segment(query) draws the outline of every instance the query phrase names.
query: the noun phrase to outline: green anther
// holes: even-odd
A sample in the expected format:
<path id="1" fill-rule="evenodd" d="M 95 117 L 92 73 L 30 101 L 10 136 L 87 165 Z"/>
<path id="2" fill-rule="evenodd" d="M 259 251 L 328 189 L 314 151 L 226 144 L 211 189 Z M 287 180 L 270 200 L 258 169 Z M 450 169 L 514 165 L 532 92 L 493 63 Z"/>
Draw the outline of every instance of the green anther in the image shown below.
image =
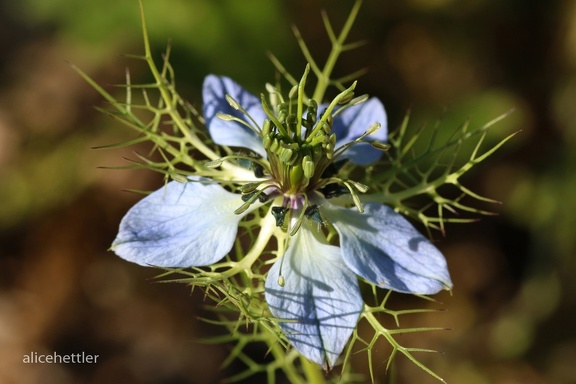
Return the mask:
<path id="1" fill-rule="evenodd" d="M 262 143 L 265 149 L 269 149 L 271 145 L 272 141 L 271 137 L 268 135 L 263 135 L 262 138 Z"/>
<path id="2" fill-rule="evenodd" d="M 292 160 L 294 152 L 289 148 L 281 147 L 278 150 L 278 157 L 280 158 L 281 162 L 286 163 L 290 165 L 292 165 Z"/>
<path id="3" fill-rule="evenodd" d="M 365 135 L 370 135 L 376 132 L 381 128 L 381 124 L 379 123 L 375 123 L 369 127 L 366 132 Z"/>
<path id="4" fill-rule="evenodd" d="M 225 160 L 221 159 L 215 159 L 217 160 L 210 161 L 204 164 L 206 167 L 211 168 L 216 168 L 220 166 L 223 162 Z"/>
<path id="5" fill-rule="evenodd" d="M 302 224 L 303 220 L 305 216 L 305 210 L 302 210 L 302 211 L 293 227 L 292 228 L 290 232 L 290 236 L 294 236 L 300 228 Z"/>
<path id="6" fill-rule="evenodd" d="M 352 200 L 354 204 L 360 213 L 364 213 L 364 208 L 362 205 L 362 201 L 361 203 L 360 198 L 352 186 L 352 183 L 363 185 L 350 180 L 347 180 L 343 182 L 343 183 L 350 192 L 351 197 L 352 195 Z M 366 187 L 366 190 L 368 190 L 368 187 Z"/>
<path id="7" fill-rule="evenodd" d="M 337 138 L 335 133 L 333 133 L 329 136 L 329 140 L 332 145 L 335 146 Z"/>
<path id="8" fill-rule="evenodd" d="M 286 103 L 281 103 L 278 107 L 278 120 L 282 122 L 285 121 L 289 111 L 288 112 L 288 107 Z"/>
<path id="9" fill-rule="evenodd" d="M 292 155 L 287 163 L 287 164 L 291 167 L 297 166 L 295 167 L 301 168 L 301 163 L 299 163 L 300 157 L 297 152 L 293 151 L 292 150 Z"/>
<path id="10" fill-rule="evenodd" d="M 264 94 L 261 94 L 261 102 L 263 109 L 267 116 L 276 127 L 279 131 L 281 135 L 286 136 L 288 136 L 286 131 L 279 120 L 271 110 L 270 107 L 267 102 Z"/>
<path id="11" fill-rule="evenodd" d="M 316 137 L 322 137 L 322 136 L 330 133 L 331 129 L 330 125 L 325 122 L 326 121 L 321 121 L 319 124 L 321 129 L 317 131 L 318 127 L 316 129 Z"/>
<path id="12" fill-rule="evenodd" d="M 307 112 L 312 114 L 315 116 L 316 116 L 318 108 L 318 103 L 313 99 L 309 99 L 308 102 Z"/>
<path id="13" fill-rule="evenodd" d="M 379 150 L 384 151 L 388 151 L 391 147 L 391 145 L 389 144 L 377 141 L 374 141 L 370 142 L 371 146 Z"/>
<path id="14" fill-rule="evenodd" d="M 260 135 L 260 130 L 256 127 L 258 127 L 258 125 L 246 111 L 242 110 L 242 111 L 249 119 L 253 125 L 250 124 L 246 121 L 235 116 L 228 114 L 220 112 L 216 112 L 216 117 L 220 119 L 221 120 L 228 122 L 232 122 L 232 121 L 240 124 L 248 128 L 258 135 Z"/>
<path id="15" fill-rule="evenodd" d="M 271 131 L 271 121 L 267 119 L 265 119 L 263 124 L 262 131 L 262 137 L 265 138 L 269 136 Z"/>
<path id="16" fill-rule="evenodd" d="M 354 189 L 351 185 L 350 181 L 344 181 L 343 183 L 348 189 L 349 190 L 353 200 L 354 205 L 355 205 L 360 213 L 364 212 L 363 206 L 361 202 L 359 197 Z"/>
<path id="17" fill-rule="evenodd" d="M 306 155 L 303 159 L 302 163 L 303 173 L 304 171 L 304 176 L 309 179 L 313 177 L 315 169 L 315 165 L 310 156 Z"/>
<path id="18" fill-rule="evenodd" d="M 250 200 L 243 204 L 237 209 L 234 212 L 235 215 L 241 214 L 247 210 L 254 201 L 250 201 Z"/>
<path id="19" fill-rule="evenodd" d="M 311 99 L 309 102 L 307 109 L 306 121 L 305 124 L 308 129 L 310 129 L 316 124 L 317 118 L 317 105 L 316 101 Z"/>
<path id="20" fill-rule="evenodd" d="M 282 287 L 286 286 L 285 285 L 285 281 L 284 276 L 280 275 L 278 277 L 278 285 Z"/>
<path id="21" fill-rule="evenodd" d="M 224 121 L 232 121 L 236 120 L 236 117 L 232 116 L 232 115 L 220 112 L 217 112 L 216 115 L 217 118 Z"/>
<path id="22" fill-rule="evenodd" d="M 333 120 L 333 116 L 331 115 L 327 117 L 325 123 L 326 121 L 326 123 L 323 128 L 326 130 L 326 134 L 330 134 L 332 132 Z"/>
<path id="23" fill-rule="evenodd" d="M 261 203 L 265 203 L 268 200 L 269 196 L 261 190 L 253 189 L 249 191 L 242 191 L 243 195 L 242 194 L 241 198 L 244 202 L 253 203 L 256 199 L 257 198 Z"/>
<path id="24" fill-rule="evenodd" d="M 320 133 L 315 136 L 316 137 L 311 138 L 307 138 L 308 144 L 312 147 L 316 147 L 316 146 L 324 144 L 326 139 L 326 135 L 324 133 Z"/>
<path id="25" fill-rule="evenodd" d="M 242 109 L 239 103 L 233 98 L 228 94 L 226 94 L 225 97 L 228 103 L 232 108 L 236 110 L 240 110 Z"/>
<path id="26" fill-rule="evenodd" d="M 334 148 L 336 144 L 336 134 L 334 133 L 332 133 L 327 139 L 325 143 L 328 147 L 328 145 Z"/>
<path id="27" fill-rule="evenodd" d="M 303 188 L 307 186 L 309 182 L 309 178 L 304 178 L 304 172 L 302 166 L 298 165 L 290 168 L 289 176 L 289 180 L 291 187 L 295 192 L 299 189 Z"/>
<path id="28" fill-rule="evenodd" d="M 364 211 L 363 206 L 358 195 L 355 193 L 351 193 L 352 198 L 355 205 L 360 213 L 363 213 Z"/>
<path id="29" fill-rule="evenodd" d="M 188 182 L 188 178 L 186 176 L 179 174 L 170 174 L 170 176 L 173 180 L 178 182 L 180 183 L 184 183 Z"/>
<path id="30" fill-rule="evenodd" d="M 299 133 L 297 125 L 298 123 L 298 119 L 296 115 L 292 114 L 291 114 L 287 116 L 285 120 L 287 124 L 288 128 L 288 132 L 292 133 L 294 137 L 299 137 Z"/>
<path id="31" fill-rule="evenodd" d="M 270 147 L 269 145 L 269 150 L 273 153 L 275 153 L 278 149 L 280 145 L 278 140 L 279 139 L 275 138 L 271 141 Z"/>
<path id="32" fill-rule="evenodd" d="M 248 192 L 242 192 L 245 194 L 241 196 L 242 201 L 246 202 L 250 202 L 250 200 L 255 201 L 255 199 L 261 192 L 261 191 L 254 189 L 252 191 Z"/>
<path id="33" fill-rule="evenodd" d="M 293 227 L 292 228 L 290 232 L 290 236 L 294 236 L 300 228 L 301 226 L 303 217 L 301 215 Z"/>
<path id="34" fill-rule="evenodd" d="M 331 133 L 331 126 L 328 122 L 324 121 L 320 121 L 314 130 L 314 137 L 311 136 L 313 139 L 317 137 L 322 137 Z"/>
<path id="35" fill-rule="evenodd" d="M 264 193 L 263 194 L 263 190 L 254 190 L 252 192 L 242 196 L 241 199 L 245 202 L 239 208 L 234 211 L 235 214 L 241 214 L 247 210 L 250 206 L 250 205 L 254 203 L 257 198 L 262 203 L 263 203 L 267 201 L 268 197 L 269 196 Z"/>
<path id="36" fill-rule="evenodd" d="M 327 159 L 331 159 L 333 158 L 336 142 L 336 136 L 333 132 L 325 143 L 323 143 L 323 147 L 325 151 Z"/>
<path id="37" fill-rule="evenodd" d="M 317 130 L 324 128 L 320 123 L 325 122 L 329 119 L 332 119 L 332 113 L 334 109 L 340 102 L 342 100 L 348 97 L 353 91 L 357 84 L 356 80 L 349 88 L 345 90 L 335 97 L 328 107 L 323 113 L 318 126 L 315 128 L 313 133 L 315 134 Z M 331 121 L 329 124 L 331 125 Z"/>
<path id="38" fill-rule="evenodd" d="M 365 193 L 368 191 L 369 187 L 363 184 L 352 180 L 351 180 L 346 181 L 356 188 L 359 192 L 364 193 Z"/>
<path id="39" fill-rule="evenodd" d="M 294 142 L 289 142 L 284 144 L 285 147 L 290 149 L 296 152 L 297 151 L 301 149 L 301 147 L 298 143 Z"/>
<path id="40" fill-rule="evenodd" d="M 353 106 L 358 105 L 368 100 L 369 99 L 369 95 L 365 94 L 366 95 L 362 95 L 355 98 L 350 101 L 349 106 Z"/>
<path id="41" fill-rule="evenodd" d="M 277 89 L 273 85 L 269 83 L 265 83 L 265 87 L 266 91 L 270 94 L 274 94 L 278 93 Z"/>
<path id="42" fill-rule="evenodd" d="M 248 183 L 241 186 L 240 189 L 241 193 L 246 194 L 252 193 L 252 192 L 261 184 L 257 182 L 255 183 Z"/>
<path id="43" fill-rule="evenodd" d="M 350 92 L 343 96 L 338 102 L 338 104 L 343 105 L 348 103 L 353 100 L 354 96 L 354 92 Z"/>

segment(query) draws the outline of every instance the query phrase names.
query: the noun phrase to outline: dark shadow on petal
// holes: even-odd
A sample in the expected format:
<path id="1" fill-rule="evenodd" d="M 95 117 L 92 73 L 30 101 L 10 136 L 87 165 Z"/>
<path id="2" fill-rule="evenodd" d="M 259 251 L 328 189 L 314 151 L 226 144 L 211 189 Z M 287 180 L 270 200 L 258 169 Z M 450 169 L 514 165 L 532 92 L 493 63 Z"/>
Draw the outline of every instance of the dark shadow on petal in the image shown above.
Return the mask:
<path id="1" fill-rule="evenodd" d="M 420 244 L 427 243 L 427 241 L 424 237 L 420 236 L 416 237 L 414 237 L 408 240 L 408 246 L 411 251 L 418 252 Z"/>
<path id="2" fill-rule="evenodd" d="M 310 323 L 310 319 L 311 315 L 314 315 L 314 324 L 317 320 L 323 322 L 328 320 L 355 314 L 359 314 L 359 312 L 338 312 L 339 307 L 338 302 L 349 304 L 346 300 L 340 299 L 336 299 L 328 295 L 326 296 L 322 296 L 303 294 L 299 294 L 282 289 L 275 289 L 269 288 L 265 291 L 267 295 L 273 296 L 280 300 L 289 302 L 300 306 L 301 311 L 297 312 L 287 312 L 285 307 L 276 307 L 269 304 L 271 308 L 287 313 L 286 320 L 293 320 L 295 319 L 303 323 Z M 319 303 L 327 304 L 335 310 L 336 314 L 320 317 L 316 317 L 317 313 L 312 313 L 306 309 L 311 306 L 305 304 L 311 303 L 311 301 L 306 301 L 306 297 L 313 296 L 315 301 Z"/>
<path id="3" fill-rule="evenodd" d="M 267 296 L 272 296 L 284 303 L 289 303 L 293 310 L 288 311 L 286 306 L 278 307 L 269 305 L 274 312 L 283 314 L 284 318 L 280 319 L 282 330 L 293 345 L 300 350 L 304 347 L 316 351 L 317 355 L 325 356 L 329 355 L 333 357 L 340 354 L 342 350 L 333 350 L 323 343 L 322 338 L 327 336 L 319 334 L 318 329 L 323 328 L 325 333 L 329 330 L 343 330 L 350 335 L 354 329 L 361 312 L 361 306 L 355 311 L 341 312 L 341 307 L 349 303 L 343 299 L 335 299 L 329 295 L 323 296 L 314 295 L 312 300 L 307 296 L 312 294 L 311 290 L 303 294 L 288 291 L 283 288 L 277 289 L 268 288 L 266 292 Z M 343 321 L 350 325 L 342 325 Z M 307 334 L 303 330 L 311 330 Z M 346 322 L 345 317 L 350 317 Z M 320 312 L 317 308 L 323 308 Z M 337 304 L 342 302 L 342 306 Z"/>

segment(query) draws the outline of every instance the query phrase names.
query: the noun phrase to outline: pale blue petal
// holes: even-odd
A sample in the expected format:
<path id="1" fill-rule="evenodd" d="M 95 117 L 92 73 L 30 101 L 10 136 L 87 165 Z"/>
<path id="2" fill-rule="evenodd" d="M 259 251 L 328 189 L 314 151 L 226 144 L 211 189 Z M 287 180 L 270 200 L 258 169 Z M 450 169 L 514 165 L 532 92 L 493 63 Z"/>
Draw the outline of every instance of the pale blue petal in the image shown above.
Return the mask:
<path id="1" fill-rule="evenodd" d="M 131 208 L 121 221 L 119 232 L 112 246 L 112 250 L 119 256 L 127 260 L 138 264 L 165 267 L 184 267 L 209 265 L 219 260 L 229 252 L 236 237 L 238 222 L 244 215 L 235 215 L 234 211 L 243 203 L 240 196 L 227 191 L 217 184 L 204 184 L 197 180 L 184 183 L 174 181 L 144 198 Z"/>
<path id="2" fill-rule="evenodd" d="M 373 134 L 366 137 L 365 140 L 375 140 L 381 142 L 386 142 L 388 133 L 387 128 L 387 118 L 385 110 L 379 99 L 375 98 L 371 98 L 366 101 L 358 105 L 346 108 L 334 118 L 332 130 L 337 135 L 336 149 L 341 146 L 356 139 L 366 132 L 374 123 L 381 123 L 380 129 Z M 367 143 L 359 143 L 347 149 L 341 157 L 349 159 L 352 163 L 360 165 L 367 165 L 378 160 L 383 153 Z"/>
<path id="3" fill-rule="evenodd" d="M 381 287 L 401 292 L 419 294 L 432 294 L 444 289 L 450 289 L 452 285 L 444 256 L 434 245 L 423 236 L 402 216 L 387 206 L 375 203 L 364 204 L 364 214 L 354 209 L 348 209 L 326 204 L 321 212 L 324 217 L 332 222 L 339 234 L 343 257 L 346 264 L 360 276 Z"/>
<path id="4" fill-rule="evenodd" d="M 231 79 L 226 77 L 219 77 L 214 75 L 210 75 L 205 78 L 203 86 L 203 113 L 210 136 L 216 144 L 249 149 L 263 157 L 267 157 L 263 146 L 262 141 L 251 129 L 237 122 L 229 121 L 224 121 L 216 116 L 218 112 L 231 115 L 245 121 L 253 127 L 254 123 L 240 111 L 236 110 L 230 106 L 226 99 L 227 94 L 237 101 L 260 126 L 262 125 L 266 117 L 261 105 L 260 99 L 249 93 Z"/>
<path id="5" fill-rule="evenodd" d="M 294 322 L 280 322 L 281 328 L 292 345 L 305 357 L 321 365 L 327 370 L 334 366 L 357 323 L 363 304 L 359 291 L 357 277 L 343 262 L 339 248 L 321 242 L 315 235 L 309 225 L 305 222 L 295 236 L 291 238 L 289 246 L 282 260 L 277 261 L 268 272 L 265 288 L 266 299 L 271 312 L 276 318 L 290 320 Z M 285 285 L 281 287 L 278 282 L 280 271 L 284 279 Z"/>

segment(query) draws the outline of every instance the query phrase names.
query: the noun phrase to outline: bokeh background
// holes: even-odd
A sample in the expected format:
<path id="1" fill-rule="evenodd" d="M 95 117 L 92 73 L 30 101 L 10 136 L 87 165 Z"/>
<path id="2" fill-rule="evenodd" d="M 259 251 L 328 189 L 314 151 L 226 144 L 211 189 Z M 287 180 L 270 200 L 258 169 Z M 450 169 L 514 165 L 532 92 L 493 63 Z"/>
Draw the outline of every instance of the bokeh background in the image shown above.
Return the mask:
<path id="1" fill-rule="evenodd" d="M 342 74 L 364 67 L 369 69 L 357 88 L 382 99 L 389 113 L 389 127 L 398 127 L 408 109 L 412 110 L 414 124 L 441 122 L 449 133 L 470 116 L 472 128 L 480 126 L 514 107 L 514 114 L 495 127 L 489 142 L 503 138 L 509 132 L 522 130 L 516 137 L 463 181 L 469 188 L 504 203 L 489 207 L 499 214 L 472 224 L 448 226 L 446 238 L 435 235 L 447 257 L 455 285 L 454 293 L 438 295 L 441 305 L 395 294 L 391 304 L 397 308 L 427 306 L 447 311 L 404 318 L 403 326 L 442 326 L 452 330 L 401 336 L 404 343 L 442 351 L 420 357 L 450 383 L 483 384 L 541 383 L 576 384 L 576 166 L 576 2 L 568 0 L 406 0 L 394 1 L 366 0 L 352 35 L 368 44 L 342 60 L 336 71 Z M 128 65 L 134 78 L 148 79 L 145 68 L 120 54 L 142 52 L 137 1 L 133 0 L 0 0 L 0 383 L 163 383 L 217 383 L 241 366 L 219 367 L 231 347 L 198 343 L 199 339 L 222 331 L 197 320 L 206 314 L 202 294 L 182 285 L 152 283 L 156 271 L 124 262 L 107 251 L 123 213 L 140 198 L 124 189 L 155 189 L 161 184 L 158 176 L 146 171 L 111 171 L 99 167 L 127 165 L 131 150 L 94 150 L 90 148 L 130 137 L 131 133 L 92 108 L 103 105 L 102 99 L 67 64 L 74 63 L 103 84 L 121 83 Z M 289 25 L 297 24 L 317 57 L 325 58 L 328 46 L 319 11 L 325 8 L 338 28 L 352 5 L 352 0 L 143 0 L 153 47 L 158 58 L 170 38 L 173 44 L 172 57 L 180 92 L 197 107 L 201 105 L 199 86 L 207 73 L 227 74 L 255 92 L 275 76 L 265 52 L 272 50 L 295 75 L 305 67 Z M 97 365 L 22 364 L 24 353 L 98 353 Z M 431 383 L 436 382 L 400 356 L 394 365 L 395 383 Z M 377 345 L 375 363 L 379 383 L 385 383 L 386 345 Z M 253 357 L 264 356 L 265 350 L 254 348 Z"/>

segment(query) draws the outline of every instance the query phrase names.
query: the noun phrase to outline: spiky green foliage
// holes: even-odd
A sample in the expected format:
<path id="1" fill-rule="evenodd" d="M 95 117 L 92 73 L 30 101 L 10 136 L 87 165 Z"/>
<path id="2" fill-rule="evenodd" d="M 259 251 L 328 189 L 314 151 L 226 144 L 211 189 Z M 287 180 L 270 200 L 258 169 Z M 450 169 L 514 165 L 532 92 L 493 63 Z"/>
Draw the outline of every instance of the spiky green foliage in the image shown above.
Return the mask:
<path id="1" fill-rule="evenodd" d="M 266 375 L 269 383 L 274 383 L 280 373 L 294 383 L 364 382 L 365 378 L 354 374 L 350 363 L 352 354 L 365 353 L 368 360 L 370 380 L 375 381 L 372 349 L 381 338 L 393 348 L 386 365 L 398 354 L 403 355 L 433 377 L 442 382 L 442 378 L 418 360 L 417 354 L 431 350 L 401 346 L 395 336 L 401 333 L 435 331 L 437 328 L 402 328 L 399 320 L 403 315 L 432 311 L 427 309 L 395 311 L 387 307 L 391 292 L 385 293 L 367 283 L 363 283 L 373 297 L 367 299 L 375 305 L 364 305 L 359 324 L 372 330 L 372 338 L 365 340 L 356 329 L 342 358 L 342 365 L 336 374 L 325 376 L 318 367 L 302 358 L 288 343 L 281 331 L 277 320 L 271 316 L 263 295 L 266 272 L 271 264 L 284 253 L 287 234 L 275 225 L 264 223 L 274 219 L 265 209 L 257 210 L 240 223 L 239 234 L 229 255 L 222 261 L 209 267 L 185 269 L 168 269 L 158 276 L 161 281 L 183 283 L 204 292 L 208 308 L 214 312 L 214 317 L 205 320 L 223 327 L 223 335 L 206 341 L 213 343 L 234 343 L 229 355 L 223 363 L 224 368 L 234 361 L 241 361 L 246 369 L 228 378 L 228 382 L 237 382 L 259 373 Z M 471 131 L 467 120 L 444 140 L 439 139 L 446 128 L 438 124 L 431 129 L 411 130 L 408 115 L 398 130 L 389 136 L 389 147 L 380 163 L 365 169 L 348 164 L 342 169 L 343 175 L 352 174 L 368 186 L 369 193 L 362 196 L 362 202 L 375 201 L 393 206 L 397 210 L 421 222 L 428 228 L 444 231 L 446 222 L 467 222 L 470 218 L 448 217 L 446 213 L 462 211 L 478 214 L 489 214 L 486 210 L 476 209 L 468 199 L 484 202 L 491 201 L 467 189 L 461 182 L 462 176 L 488 157 L 513 136 L 508 136 L 489 148 L 482 148 L 486 133 L 500 118 Z M 100 148 L 129 147 L 146 143 L 151 144 L 146 154 L 138 154 L 126 168 L 149 169 L 164 174 L 166 179 L 182 180 L 187 176 L 194 175 L 212 178 L 233 191 L 237 188 L 230 180 L 230 167 L 240 168 L 241 156 L 234 156 L 231 161 L 223 162 L 222 157 L 234 153 L 228 148 L 214 145 L 207 134 L 201 114 L 177 93 L 174 73 L 169 61 L 170 48 L 163 56 L 160 66 L 156 64 L 150 48 L 143 11 L 141 6 L 144 54 L 128 57 L 146 63 L 154 81 L 146 84 L 133 84 L 127 71 L 125 84 L 120 85 L 126 92 L 125 100 L 120 101 L 78 68 L 74 68 L 110 105 L 102 111 L 137 133 L 134 139 Z M 332 72 L 340 55 L 363 44 L 347 42 L 349 32 L 359 11 L 362 1 L 357 0 L 340 32 L 336 33 L 327 16 L 323 13 L 323 20 L 332 48 L 324 66 L 316 62 L 298 30 L 294 30 L 298 42 L 316 80 L 312 98 L 323 101 L 326 90 L 332 87 L 341 91 L 347 88 L 345 84 L 361 76 L 363 69 L 338 79 L 332 79 Z M 272 63 L 291 87 L 299 83 L 275 56 L 270 55 Z M 250 356 L 246 348 L 253 343 L 266 345 L 268 353 L 261 360 Z M 328 237 L 332 242 L 338 242 L 334 227 L 327 227 Z M 394 320 L 395 327 L 391 329 L 383 326 L 383 317 Z M 446 186 L 457 192 L 455 198 L 443 191 Z"/>
<path id="2" fill-rule="evenodd" d="M 406 116 L 400 128 L 391 134 L 389 138 L 390 150 L 386 152 L 386 159 L 373 169 L 368 177 L 374 192 L 364 195 L 363 201 L 375 201 L 394 206 L 400 212 L 420 221 L 428 228 L 445 232 L 445 223 L 467 223 L 476 219 L 458 217 L 457 213 L 464 212 L 489 216 L 492 212 L 474 207 L 474 202 L 494 203 L 498 202 L 477 194 L 464 186 L 461 181 L 462 176 L 490 156 L 517 133 L 511 134 L 485 149 L 483 145 L 488 131 L 498 122 L 506 117 L 507 113 L 475 129 L 469 130 L 470 120 L 466 121 L 458 127 L 443 141 L 438 138 L 442 129 L 438 123 L 429 132 L 425 132 L 425 126 L 415 130 L 409 129 L 409 115 Z M 430 203 L 416 207 L 411 202 L 418 197 L 424 197 Z"/>

